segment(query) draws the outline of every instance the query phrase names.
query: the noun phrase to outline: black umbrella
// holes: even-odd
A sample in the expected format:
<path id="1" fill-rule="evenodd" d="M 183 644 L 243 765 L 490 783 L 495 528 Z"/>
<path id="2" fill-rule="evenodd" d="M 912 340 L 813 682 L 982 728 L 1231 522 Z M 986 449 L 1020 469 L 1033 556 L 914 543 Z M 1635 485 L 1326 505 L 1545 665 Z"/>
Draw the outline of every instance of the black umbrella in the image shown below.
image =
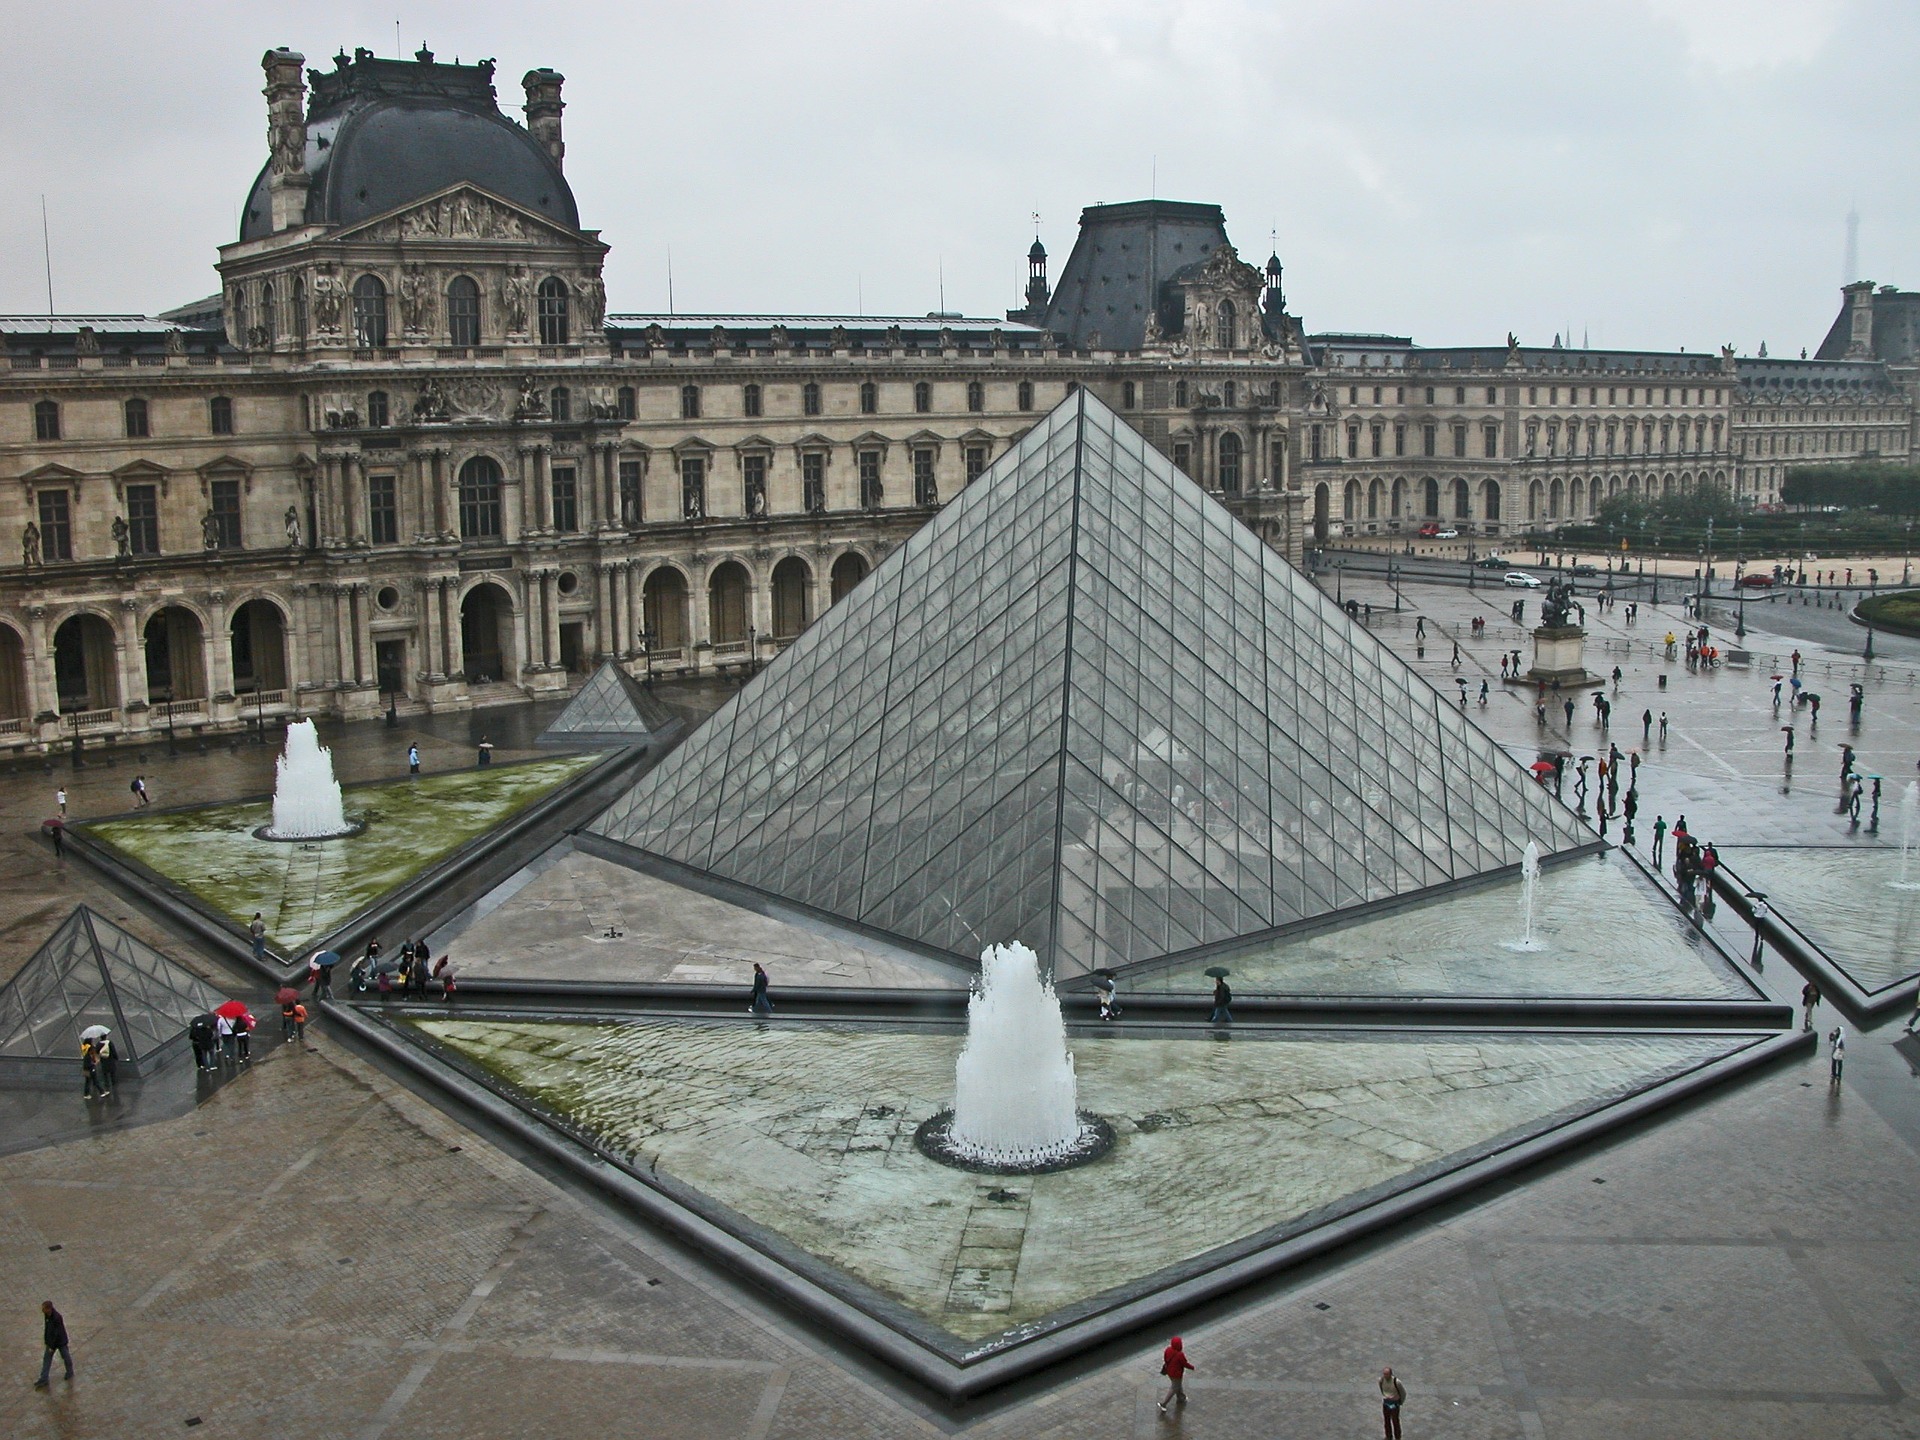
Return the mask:
<path id="1" fill-rule="evenodd" d="M 1110 979 L 1116 978 L 1116 972 L 1110 968 L 1102 967 L 1096 969 L 1092 972 L 1095 976 Z"/>
<path id="2" fill-rule="evenodd" d="M 1231 972 L 1226 966 L 1214 966 L 1206 969 L 1203 973 L 1207 976 L 1214 978 L 1227 978 Z"/>

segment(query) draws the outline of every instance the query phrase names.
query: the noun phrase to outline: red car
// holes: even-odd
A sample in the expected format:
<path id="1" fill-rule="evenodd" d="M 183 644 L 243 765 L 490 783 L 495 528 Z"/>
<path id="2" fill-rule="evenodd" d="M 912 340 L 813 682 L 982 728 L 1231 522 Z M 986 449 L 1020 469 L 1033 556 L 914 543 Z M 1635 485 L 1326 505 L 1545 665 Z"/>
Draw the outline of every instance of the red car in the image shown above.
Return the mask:
<path id="1" fill-rule="evenodd" d="M 1776 583 L 1771 575 L 1763 573 L 1754 573 L 1743 576 L 1738 583 L 1742 586 L 1756 588 L 1770 588 Z"/>
<path id="2" fill-rule="evenodd" d="M 1428 521 L 1421 525 L 1417 533 L 1419 538 L 1436 538 L 1440 532 L 1440 524 L 1436 521 Z"/>

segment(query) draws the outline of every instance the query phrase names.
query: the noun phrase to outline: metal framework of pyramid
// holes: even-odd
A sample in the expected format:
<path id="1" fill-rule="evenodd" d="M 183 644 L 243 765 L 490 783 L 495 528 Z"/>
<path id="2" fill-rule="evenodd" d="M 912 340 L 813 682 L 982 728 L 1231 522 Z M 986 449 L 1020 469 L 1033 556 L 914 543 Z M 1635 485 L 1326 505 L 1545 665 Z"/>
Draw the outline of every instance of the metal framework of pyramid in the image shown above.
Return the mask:
<path id="1" fill-rule="evenodd" d="M 645 746 L 667 736 L 680 722 L 619 665 L 609 662 L 602 664 L 537 739 L 539 746 Z"/>
<path id="2" fill-rule="evenodd" d="M 1078 390 L 797 640 L 775 663 L 601 816 L 591 828 L 614 843 L 964 958 L 1007 939 L 1028 943 L 1064 977 L 1188 953 L 1513 866 L 1530 838 L 1548 855 L 1589 846 L 1593 837 L 1488 736 L 1099 401 Z"/>
<path id="3" fill-rule="evenodd" d="M 224 996 L 151 946 L 83 905 L 76 908 L 0 991 L 0 1062 L 78 1062 L 81 1029 L 97 1024 L 110 1028 L 122 1058 L 135 1066 L 154 1063 L 165 1048 L 183 1039 L 190 1019 L 223 1003 Z"/>

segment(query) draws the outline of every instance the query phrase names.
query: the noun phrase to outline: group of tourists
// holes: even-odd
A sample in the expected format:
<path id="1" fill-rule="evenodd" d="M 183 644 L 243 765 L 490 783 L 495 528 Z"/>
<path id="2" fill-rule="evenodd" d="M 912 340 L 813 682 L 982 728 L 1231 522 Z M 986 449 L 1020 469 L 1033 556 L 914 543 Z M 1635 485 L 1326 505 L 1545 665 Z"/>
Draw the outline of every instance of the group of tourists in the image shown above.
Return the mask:
<path id="1" fill-rule="evenodd" d="M 404 940 L 396 960 L 382 960 L 382 943 L 376 938 L 369 941 L 361 958 L 354 965 L 351 976 L 352 988 L 361 993 L 373 992 L 385 1000 L 396 995 L 406 998 L 425 999 L 436 987 L 448 1001 L 457 993 L 456 975 L 450 956 L 433 957 L 425 938 Z"/>

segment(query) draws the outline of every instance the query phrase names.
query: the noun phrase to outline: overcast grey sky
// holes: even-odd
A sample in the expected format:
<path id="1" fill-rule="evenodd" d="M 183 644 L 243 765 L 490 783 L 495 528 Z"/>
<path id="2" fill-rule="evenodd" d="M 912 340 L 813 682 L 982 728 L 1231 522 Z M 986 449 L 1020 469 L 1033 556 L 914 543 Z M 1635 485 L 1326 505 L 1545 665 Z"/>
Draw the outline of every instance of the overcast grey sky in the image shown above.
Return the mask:
<path id="1" fill-rule="evenodd" d="M 240 201 L 265 155 L 261 52 L 284 43 L 321 65 L 342 45 L 389 55 L 426 43 L 444 58 L 498 57 L 502 106 L 519 119 L 519 75 L 540 64 L 565 72 L 567 169 L 583 218 L 613 246 L 606 277 L 614 310 L 664 309 L 669 248 L 678 310 L 923 313 L 939 303 L 977 315 L 1018 303 L 1035 210 L 1058 274 L 1084 204 L 1158 196 L 1221 203 L 1240 252 L 1259 264 L 1276 229 L 1291 306 L 1313 329 L 1390 330 L 1429 344 L 1550 340 L 1557 329 L 1607 345 L 1758 347 L 1783 355 L 1817 344 L 1837 310 L 1847 210 L 1858 206 L 1862 277 L 1918 286 L 1920 6 L 1909 0 L 1639 0 L 1635 3 L 1054 3 L 525 4 L 8 2 L 0 72 L 0 312 L 44 310 L 39 196 L 50 211 L 56 305 L 63 311 L 156 311 L 213 291 L 215 246 L 234 238 Z"/>

